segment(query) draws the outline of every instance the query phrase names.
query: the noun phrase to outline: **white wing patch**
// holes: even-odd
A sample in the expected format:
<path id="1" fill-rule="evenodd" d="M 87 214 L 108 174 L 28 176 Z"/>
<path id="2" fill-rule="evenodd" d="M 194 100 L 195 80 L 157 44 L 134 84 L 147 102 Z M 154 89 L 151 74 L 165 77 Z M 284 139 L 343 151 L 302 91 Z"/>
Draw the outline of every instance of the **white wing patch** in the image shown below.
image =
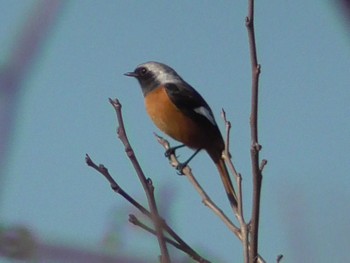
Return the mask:
<path id="1" fill-rule="evenodd" d="M 201 107 L 195 108 L 194 111 L 199 114 L 203 115 L 205 117 L 215 126 L 216 126 L 216 123 L 213 116 L 210 111 L 206 108 L 202 106 Z"/>

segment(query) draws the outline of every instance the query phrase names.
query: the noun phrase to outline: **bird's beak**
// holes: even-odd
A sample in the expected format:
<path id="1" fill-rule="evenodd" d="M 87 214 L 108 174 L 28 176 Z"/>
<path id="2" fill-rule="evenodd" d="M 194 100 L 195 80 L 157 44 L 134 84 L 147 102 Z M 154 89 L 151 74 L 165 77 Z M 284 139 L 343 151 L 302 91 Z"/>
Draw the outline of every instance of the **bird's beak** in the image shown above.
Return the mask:
<path id="1" fill-rule="evenodd" d="M 128 72 L 123 74 L 126 76 L 133 77 L 138 77 L 138 74 L 134 72 Z"/>

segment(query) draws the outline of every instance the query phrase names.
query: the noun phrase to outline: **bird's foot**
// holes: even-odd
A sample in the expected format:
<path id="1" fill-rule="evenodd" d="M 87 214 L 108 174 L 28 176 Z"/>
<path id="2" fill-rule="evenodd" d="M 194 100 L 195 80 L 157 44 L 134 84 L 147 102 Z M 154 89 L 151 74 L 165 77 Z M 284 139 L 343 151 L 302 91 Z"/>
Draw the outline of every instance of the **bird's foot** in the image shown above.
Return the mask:
<path id="1" fill-rule="evenodd" d="M 175 155 L 176 150 L 185 146 L 186 145 L 178 145 L 180 146 L 171 147 L 165 151 L 165 157 L 170 158 L 170 157 L 173 153 Z"/>
<path id="2" fill-rule="evenodd" d="M 181 176 L 185 174 L 184 173 L 183 171 L 186 166 L 187 168 L 187 162 L 183 163 L 180 163 L 176 166 L 177 174 Z"/>

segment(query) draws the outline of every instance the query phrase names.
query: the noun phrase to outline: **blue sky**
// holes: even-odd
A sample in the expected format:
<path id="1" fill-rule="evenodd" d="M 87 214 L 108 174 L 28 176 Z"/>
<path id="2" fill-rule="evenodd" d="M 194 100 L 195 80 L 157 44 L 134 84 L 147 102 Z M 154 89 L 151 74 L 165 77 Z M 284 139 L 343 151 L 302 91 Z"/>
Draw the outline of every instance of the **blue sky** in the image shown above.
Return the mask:
<path id="1" fill-rule="evenodd" d="M 3 225 L 24 224 L 30 227 L 42 240 L 98 248 L 112 224 L 116 224 L 121 237 L 119 247 L 125 253 L 141 253 L 155 259 L 158 254 L 156 239 L 127 224 L 128 213 L 135 211 L 111 191 L 106 181 L 83 162 L 86 152 L 98 163 L 103 163 L 126 190 L 144 203 L 145 198 L 134 172 L 115 133 L 116 123 L 114 111 L 108 102 L 109 97 L 118 98 L 123 105 L 123 114 L 129 138 L 146 175 L 151 177 L 162 197 L 161 206 L 172 225 L 185 240 L 214 262 L 239 262 L 242 257 L 240 244 L 217 218 L 205 207 L 186 179 L 178 176 L 163 156 L 163 150 L 155 140 L 152 133 L 157 130 L 144 111 L 142 94 L 137 82 L 122 75 L 142 62 L 153 60 L 171 65 L 182 77 L 199 91 L 211 106 L 222 131 L 224 126 L 220 118 L 221 107 L 225 109 L 232 124 L 232 155 L 237 168 L 242 173 L 246 202 L 246 217 L 249 217 L 251 192 L 249 115 L 250 105 L 250 62 L 246 29 L 243 22 L 247 11 L 247 1 L 67 1 L 57 22 L 23 84 L 13 132 L 11 149 L 1 191 L 1 221 Z M 259 62 L 262 66 L 259 117 L 260 142 L 263 147 L 261 156 L 269 161 L 264 173 L 262 196 L 260 252 L 269 263 L 282 253 L 286 262 L 344 262 L 348 259 L 350 182 L 349 177 L 350 117 L 350 63 L 349 32 L 341 13 L 331 1 L 272 0 L 268 3 L 260 1 L 256 3 L 256 33 Z M 4 64 L 35 0 L 0 0 L 0 7 L 7 12 L 0 19 L 0 61 Z M 229 213 L 229 209 L 213 164 L 204 152 L 190 162 L 194 173 L 215 201 Z M 183 150 L 180 157 L 185 159 L 192 152 Z M 181 257 L 181 252 L 173 251 L 172 255 Z"/>

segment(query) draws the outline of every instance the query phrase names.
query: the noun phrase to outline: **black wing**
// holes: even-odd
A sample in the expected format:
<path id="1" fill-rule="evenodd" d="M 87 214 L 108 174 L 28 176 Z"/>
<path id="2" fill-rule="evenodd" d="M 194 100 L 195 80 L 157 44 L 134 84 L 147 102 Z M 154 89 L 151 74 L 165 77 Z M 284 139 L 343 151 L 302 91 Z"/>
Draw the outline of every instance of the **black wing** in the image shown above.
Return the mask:
<path id="1" fill-rule="evenodd" d="M 173 83 L 169 83 L 165 85 L 167 93 L 172 102 L 185 114 L 197 122 L 205 126 L 209 125 L 210 126 L 217 126 L 212 111 L 207 103 L 199 93 L 192 87 L 189 84 L 181 85 Z"/>

